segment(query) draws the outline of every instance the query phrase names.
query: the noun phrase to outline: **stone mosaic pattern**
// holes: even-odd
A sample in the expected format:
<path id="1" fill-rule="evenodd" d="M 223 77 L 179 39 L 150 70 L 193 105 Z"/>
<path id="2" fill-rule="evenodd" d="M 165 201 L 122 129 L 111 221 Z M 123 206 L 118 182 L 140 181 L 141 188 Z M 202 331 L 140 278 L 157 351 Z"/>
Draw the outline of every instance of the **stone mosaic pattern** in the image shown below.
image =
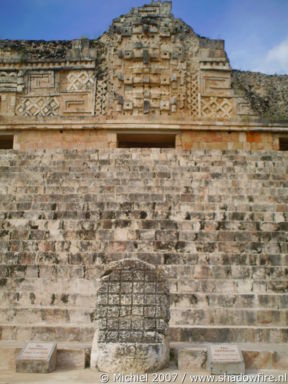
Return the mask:
<path id="1" fill-rule="evenodd" d="M 81 39 L 70 41 L 32 42 L 20 41 L 0 41 L 0 92 L 15 92 L 16 106 L 6 102 L 0 113 L 7 116 L 16 115 L 37 119 L 47 117 L 91 116 L 101 120 L 141 118 L 175 119 L 210 120 L 242 120 L 248 117 L 257 118 L 259 109 L 255 108 L 255 98 L 246 99 L 247 93 L 237 89 L 235 93 L 231 83 L 231 69 L 222 40 L 213 40 L 201 37 L 194 32 L 192 28 L 173 16 L 170 2 L 154 2 L 149 5 L 133 9 L 121 18 L 114 19 L 109 30 L 96 40 Z M 58 110 L 40 106 L 43 100 L 48 98 L 57 99 L 62 107 Z M 87 92 L 87 97 L 78 103 L 74 100 L 65 106 L 67 98 L 75 92 Z M 25 64 L 25 72 L 20 70 Z M 273 100 L 277 95 L 273 91 Z M 6 71 L 9 64 L 10 72 Z M 41 98 L 35 100 L 36 95 Z"/>
<path id="2" fill-rule="evenodd" d="M 16 108 L 16 114 L 24 116 L 33 116 L 37 117 L 54 116 L 58 115 L 60 106 L 58 99 L 55 97 L 32 97 L 28 98 L 23 98 L 19 99 L 19 102 Z"/>
<path id="3" fill-rule="evenodd" d="M 215 118 L 220 117 L 224 119 L 231 119 L 231 118 L 233 114 L 233 104 L 230 99 L 217 97 L 202 97 L 201 100 L 201 106 L 202 116 L 205 118 L 211 119 Z"/>
<path id="4" fill-rule="evenodd" d="M 198 118 L 199 112 L 198 97 L 199 93 L 200 55 L 200 45 L 198 37 L 189 27 L 182 22 L 173 18 L 171 14 L 171 5 L 167 3 L 155 3 L 148 6 L 134 9 L 123 18 L 114 20 L 109 32 L 109 39 L 111 48 L 108 49 L 108 56 L 107 63 L 111 86 L 109 93 L 114 92 L 116 97 L 112 97 L 113 104 L 109 106 L 111 114 L 115 109 L 118 113 L 126 116 L 153 115 L 176 115 L 183 112 Z"/>
<path id="5" fill-rule="evenodd" d="M 89 90 L 89 89 L 93 88 L 94 84 L 94 76 L 93 72 L 83 71 L 72 71 L 67 75 L 68 85 L 67 90 L 72 92 L 75 91 Z"/>

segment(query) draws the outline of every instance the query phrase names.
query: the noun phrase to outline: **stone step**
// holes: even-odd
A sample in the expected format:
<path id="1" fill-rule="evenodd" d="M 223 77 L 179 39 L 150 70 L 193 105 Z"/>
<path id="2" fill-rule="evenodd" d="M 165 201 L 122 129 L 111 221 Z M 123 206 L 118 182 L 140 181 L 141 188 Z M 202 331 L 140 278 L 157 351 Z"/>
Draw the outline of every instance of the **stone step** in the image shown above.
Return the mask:
<path id="1" fill-rule="evenodd" d="M 14 252 L 16 258 L 18 252 L 32 252 L 39 248 L 44 252 L 55 249 L 60 250 L 66 247 L 74 253 L 80 252 L 84 249 L 89 249 L 99 253 L 105 252 L 105 254 L 122 253 L 124 258 L 126 253 L 143 254 L 151 254 L 156 253 L 168 254 L 178 252 L 180 255 L 184 253 L 201 254 L 201 255 L 209 253 L 213 254 L 226 252 L 228 254 L 232 255 L 244 253 L 245 254 L 274 254 L 279 253 L 281 257 L 288 253 L 288 246 L 287 242 L 281 241 L 273 241 L 269 242 L 269 235 L 267 241 L 240 240 L 238 241 L 217 241 L 209 240 L 209 235 L 206 243 L 201 239 L 187 241 L 177 240 L 167 241 L 155 240 L 153 234 L 151 234 L 152 239 L 142 233 L 143 239 L 138 239 L 138 232 L 131 232 L 127 229 L 118 231 L 111 236 L 110 232 L 105 231 L 97 233 L 84 230 L 77 235 L 77 239 L 69 236 L 65 237 L 59 234 L 60 240 L 53 240 L 53 235 L 49 238 L 48 234 L 45 235 L 45 231 L 32 231 L 31 240 L 24 240 L 3 238 L 9 252 Z M 97 240 L 94 239 L 97 235 Z"/>
<path id="2" fill-rule="evenodd" d="M 32 266 L 18 267 L 14 269 L 14 277 L 9 276 L 1 277 L 1 286 L 9 289 L 28 292 L 34 295 L 44 289 L 47 295 L 51 295 L 51 301 L 55 295 L 63 294 L 75 294 L 81 292 L 95 292 L 98 287 L 98 280 L 104 267 L 84 268 L 83 266 L 67 268 L 71 273 L 61 274 L 61 284 L 59 284 L 57 271 L 57 267 L 43 267 L 40 273 L 42 277 L 39 277 L 39 268 Z M 172 274 L 169 280 L 171 293 L 191 294 L 200 293 L 216 293 L 220 294 L 229 291 L 235 294 L 279 294 L 283 293 L 285 303 L 288 287 L 286 278 L 269 280 L 269 276 L 253 280 L 250 277 L 235 279 L 219 275 L 216 279 L 211 277 L 207 278 L 207 274 L 202 273 L 203 278 L 198 274 L 191 275 L 189 281 L 176 276 L 177 269 L 173 272 L 173 266 L 171 266 Z M 149 257 L 145 258 L 140 259 L 153 262 Z M 117 255 L 114 259 L 107 260 L 111 261 L 117 259 L 121 254 Z"/>
<path id="3" fill-rule="evenodd" d="M 170 312 L 171 316 L 170 323 L 171 327 L 176 326 L 196 326 L 200 323 L 204 326 L 240 326 L 257 326 L 265 328 L 268 327 L 285 327 L 288 322 L 288 309 L 262 309 L 254 308 L 250 309 L 226 308 L 212 308 L 208 307 L 204 308 L 193 308 L 171 308 Z M 11 308 L 0 308 L 0 324 L 22 324 L 22 325 L 34 323 L 45 325 L 50 322 L 60 325 L 65 324 L 72 324 L 87 325 L 92 324 L 95 318 L 95 307 L 85 308 L 66 308 L 41 307 L 32 306 L 21 308 L 17 307 Z"/>
<path id="4" fill-rule="evenodd" d="M 57 356 L 56 369 L 83 369 L 87 367 L 90 360 L 91 343 L 57 343 Z M 16 371 L 16 358 L 17 356 L 28 340 L 26 342 L 20 341 L 0 341 L 0 370 L 9 370 Z"/>
<path id="5" fill-rule="evenodd" d="M 238 343 L 237 345 L 242 353 L 244 358 L 246 372 L 258 370 L 258 371 L 262 372 L 266 370 L 287 370 L 288 366 L 287 344 L 268 344 Z M 172 343 L 171 347 L 178 364 L 177 365 L 179 370 L 186 372 L 194 372 L 208 374 L 208 359 L 207 359 L 209 344 L 205 343 L 201 344 L 202 343 Z M 228 346 L 230 344 L 224 344 Z"/>
<path id="6" fill-rule="evenodd" d="M 273 327 L 249 326 L 221 326 L 205 325 L 201 326 L 197 325 L 193 326 L 179 325 L 169 327 L 170 340 L 174 342 L 218 342 L 216 343 L 226 342 L 241 343 L 239 342 L 275 343 L 288 343 L 288 327 L 272 326 Z M 0 328 L 1 340 L 8 341 L 17 341 L 36 340 L 62 342 L 82 342 L 86 343 L 92 341 L 94 334 L 94 326 L 90 325 L 72 324 L 67 324 L 63 325 L 50 323 L 48 324 L 36 324 L 31 325 L 15 324 L 0 324 Z"/>
<path id="7" fill-rule="evenodd" d="M 19 268 L 19 276 L 14 278 L 1 278 L 1 286 L 16 291 L 27 292 L 33 296 L 40 292 L 44 292 L 51 297 L 51 301 L 54 302 L 56 295 L 65 294 L 73 295 L 82 292 L 96 292 L 98 285 L 98 279 L 100 276 L 100 270 L 92 268 L 93 274 L 88 273 L 87 278 L 83 278 L 83 267 L 80 267 L 80 270 L 76 269 L 77 273 L 72 276 L 62 276 L 60 285 L 55 275 L 53 278 L 48 274 L 42 278 L 38 278 L 38 269 L 32 266 L 30 271 L 25 269 L 25 273 Z M 171 293 L 189 294 L 202 293 L 210 294 L 211 293 L 224 293 L 228 291 L 237 294 L 284 294 L 283 299 L 285 303 L 288 289 L 287 279 L 271 280 L 273 281 L 265 280 L 251 281 L 251 279 L 213 279 L 193 279 L 186 281 L 180 278 L 174 277 L 169 280 Z M 149 261 L 149 258 L 140 258 L 144 261 Z M 110 260 L 120 259 L 118 254 L 115 259 Z M 87 279 L 91 275 L 92 279 Z"/>
<path id="8" fill-rule="evenodd" d="M 51 322 L 48 324 L 36 324 L 36 323 L 28 325 L 18 324 L 0 324 L 1 341 L 21 341 L 23 342 L 28 340 L 33 341 L 41 341 L 68 342 L 77 342 L 83 343 L 92 342 L 94 335 L 94 326 L 90 325 L 73 324 L 63 325 Z"/>
<path id="9" fill-rule="evenodd" d="M 0 249 L 10 250 L 0 255 L 0 263 L 3 267 L 1 278 L 9 277 L 13 278 L 13 272 L 18 274 L 14 277 L 20 276 L 21 271 L 19 264 L 23 266 L 23 273 L 29 270 L 28 266 L 35 266 L 34 270 L 42 266 L 51 266 L 55 264 L 72 268 L 78 266 L 87 267 L 87 270 L 92 267 L 100 267 L 109 259 L 109 255 L 102 252 L 84 251 L 80 253 L 74 250 L 79 247 L 78 242 L 69 241 L 63 242 L 48 241 L 38 242 L 39 247 L 37 253 L 32 247 L 36 245 L 34 241 L 14 244 L 15 242 L 8 240 L 0 240 Z M 172 273 L 175 268 L 180 271 L 184 269 L 184 266 L 199 266 L 196 268 L 208 267 L 218 266 L 221 268 L 230 267 L 229 273 L 231 279 L 231 273 L 244 273 L 243 279 L 252 275 L 255 267 L 259 266 L 261 272 L 265 272 L 264 268 L 275 268 L 275 273 L 282 268 L 286 268 L 288 263 L 288 256 L 286 253 L 270 254 L 265 255 L 247 252 L 239 254 L 235 253 L 228 255 L 224 252 L 211 253 L 198 250 L 196 253 L 181 252 L 181 254 L 171 250 L 168 252 L 163 251 L 151 252 L 149 254 L 152 263 L 165 265 L 165 269 L 172 279 L 176 275 Z M 135 250 L 134 252 L 128 252 L 122 253 L 122 257 L 132 257 L 145 258 L 145 252 Z M 11 251 L 12 245 L 14 249 L 25 245 L 25 249 L 29 249 L 29 253 L 23 250 L 16 253 Z M 151 233 L 150 229 L 146 231 L 147 236 Z M 5 268 L 9 268 L 8 276 Z M 88 243 L 83 241 L 84 246 Z M 272 269 L 267 269 L 271 273 Z M 30 273 L 26 273 L 27 278 Z M 44 249 L 40 250 L 43 245 Z M 248 271 L 252 272 L 247 274 Z"/>
<path id="10" fill-rule="evenodd" d="M 251 292 L 247 294 L 225 293 L 208 293 L 204 292 L 184 293 L 175 292 L 170 294 L 170 305 L 172 310 L 184 311 L 190 309 L 226 308 L 251 309 L 261 310 L 278 308 L 276 310 L 287 309 L 288 305 L 288 294 L 276 293 L 269 293 L 259 294 Z M 13 291 L 9 288 L 2 287 L 0 293 L 1 309 L 11 309 L 11 305 L 15 305 L 15 309 L 30 308 L 28 309 L 47 307 L 56 309 L 60 308 L 62 309 L 66 308 L 70 310 L 82 309 L 87 310 L 93 310 L 96 299 L 96 293 L 91 292 L 86 294 L 78 293 L 72 293 L 64 288 L 62 292 L 51 295 L 49 291 L 32 293 L 32 292 L 19 289 Z"/>
<path id="11" fill-rule="evenodd" d="M 110 158 L 119 161 L 123 159 L 129 159 L 134 158 L 137 160 L 141 158 L 156 160 L 158 158 L 160 162 L 164 160 L 171 159 L 181 156 L 184 159 L 190 158 L 195 161 L 199 158 L 204 157 L 206 160 L 212 158 L 216 161 L 220 161 L 224 158 L 236 159 L 239 161 L 247 162 L 247 153 L 253 159 L 259 159 L 267 161 L 275 160 L 276 157 L 280 158 L 286 155 L 278 151 L 260 151 L 234 150 L 203 150 L 199 149 L 190 151 L 177 149 L 178 150 L 169 149 L 149 148 L 128 148 L 124 149 L 119 148 L 115 149 L 102 149 L 68 150 L 55 149 L 47 150 L 29 150 L 27 156 L 25 151 L 11 150 L 2 151 L 1 156 L 5 159 L 15 160 L 15 158 L 20 159 L 25 162 L 32 161 L 36 158 L 43 161 L 47 160 L 52 161 L 61 161 L 68 158 L 71 162 L 76 160 L 80 157 L 83 162 L 88 159 L 101 160 L 106 160 Z M 275 154 L 272 158 L 271 153 Z"/>
<path id="12" fill-rule="evenodd" d="M 288 253 L 287 232 L 288 228 L 287 153 L 253 153 L 233 151 L 217 151 L 129 150 L 106 151 L 38 151 L 25 153 L 9 151 L 0 152 L 0 287 L 2 338 L 16 340 L 43 337 L 65 338 L 91 342 L 91 315 L 100 276 L 106 263 L 126 257 L 137 257 L 142 260 L 165 267 L 169 279 L 171 295 L 171 334 L 175 340 L 240 341 L 287 341 Z"/>
<path id="13" fill-rule="evenodd" d="M 185 265 L 178 265 L 168 266 L 165 268 L 168 278 L 176 278 L 178 273 L 182 273 L 184 277 L 190 275 L 193 280 L 211 280 L 226 279 L 230 280 L 251 279 L 255 282 L 271 282 L 271 280 L 286 280 L 287 270 L 287 266 L 266 266 L 262 267 L 242 265 L 202 265 L 197 264 L 193 265 L 187 264 Z M 60 275 L 65 279 L 70 277 L 79 278 L 88 278 L 92 276 L 99 277 L 102 271 L 103 267 L 99 262 L 94 265 L 88 265 L 84 267 L 80 260 L 77 262 L 77 257 L 74 261 L 70 259 L 70 265 L 40 264 L 34 264 L 30 262 L 27 264 L 9 264 L 11 265 L 0 264 L 0 276 L 4 278 L 30 277 L 39 278 L 56 277 Z M 130 243 L 122 241 L 122 245 L 129 245 Z M 190 243 L 182 245 L 188 248 Z M 158 253 L 154 256 L 161 256 L 161 253 Z M 149 248 L 147 247 L 147 253 Z M 105 243 L 104 248 L 105 251 Z"/>
<path id="14" fill-rule="evenodd" d="M 288 366 L 287 348 L 287 344 L 275 344 L 239 343 L 237 344 L 243 355 L 245 363 L 246 373 L 257 370 L 261 372 L 268 370 L 287 370 Z M 207 352 L 210 344 L 206 343 L 178 343 L 172 342 L 170 346 L 171 348 L 171 355 L 175 360 L 179 370 L 186 372 L 208 374 L 207 359 Z M 89 366 L 91 347 L 91 343 L 63 343 L 59 342 L 57 345 L 57 369 L 82 369 Z M 15 363 L 16 357 L 25 344 L 23 341 L 0 341 L 0 370 L 15 370 Z"/>

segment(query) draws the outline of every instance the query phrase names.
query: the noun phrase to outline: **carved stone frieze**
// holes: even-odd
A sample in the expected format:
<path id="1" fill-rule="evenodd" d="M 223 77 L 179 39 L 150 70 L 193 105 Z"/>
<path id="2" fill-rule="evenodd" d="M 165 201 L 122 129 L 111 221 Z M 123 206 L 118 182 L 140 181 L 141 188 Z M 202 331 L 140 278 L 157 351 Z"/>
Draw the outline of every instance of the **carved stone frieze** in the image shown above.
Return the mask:
<path id="1" fill-rule="evenodd" d="M 78 91 L 89 90 L 93 88 L 95 83 L 95 77 L 93 71 L 72 71 L 68 73 L 67 78 L 67 91 Z"/>
<path id="2" fill-rule="evenodd" d="M 39 90 L 40 92 L 44 90 L 50 89 L 54 89 L 55 87 L 54 71 L 34 71 L 29 73 L 28 78 L 28 89 L 30 92 L 37 91 Z"/>
<path id="3" fill-rule="evenodd" d="M 249 98 L 249 89 L 242 89 L 240 80 L 237 92 L 231 80 L 232 76 L 230 64 L 224 48 L 224 41 L 207 39 L 196 34 L 191 27 L 171 14 L 171 2 L 152 1 L 152 3 L 132 10 L 119 18 L 114 20 L 109 30 L 96 40 L 82 39 L 63 42 L 44 42 L 6 41 L 0 42 L 0 94 L 14 93 L 17 100 L 16 108 L 9 104 L 7 96 L 2 107 L 8 110 L 4 114 L 9 115 L 13 114 L 36 117 L 64 115 L 87 116 L 92 115 L 115 119 L 133 116 L 144 118 L 166 118 L 194 120 L 205 119 L 241 119 L 246 115 L 255 116 L 251 106 L 258 107 L 257 97 Z M 266 108 L 265 100 L 261 100 L 261 110 Z M 26 97 L 17 94 L 25 92 Z"/>
<path id="4" fill-rule="evenodd" d="M 60 114 L 63 115 L 92 115 L 93 113 L 93 107 L 92 94 L 87 92 L 80 93 L 78 92 L 76 93 L 69 93 L 63 94 L 61 95 L 60 104 Z"/>
<path id="5" fill-rule="evenodd" d="M 100 79 L 96 81 L 96 86 L 95 105 L 95 114 L 96 116 L 100 115 L 104 115 L 106 114 L 107 96 L 107 79 L 104 77 L 101 81 Z"/>
<path id="6" fill-rule="evenodd" d="M 211 119 L 215 119 L 219 118 L 224 119 L 230 119 L 232 116 L 234 111 L 233 106 L 233 100 L 229 98 L 219 97 L 201 97 L 201 116 L 206 119 L 206 118 Z"/>
<path id="7" fill-rule="evenodd" d="M 0 71 L 0 92 L 22 92 L 24 87 L 23 72 L 21 71 Z"/>
<path id="8" fill-rule="evenodd" d="M 57 116 L 59 113 L 60 104 L 57 97 L 48 97 L 42 96 L 44 97 L 21 97 L 18 101 L 16 108 L 16 114 L 19 115 L 33 117 L 31 116 L 38 117 L 48 117 Z"/>

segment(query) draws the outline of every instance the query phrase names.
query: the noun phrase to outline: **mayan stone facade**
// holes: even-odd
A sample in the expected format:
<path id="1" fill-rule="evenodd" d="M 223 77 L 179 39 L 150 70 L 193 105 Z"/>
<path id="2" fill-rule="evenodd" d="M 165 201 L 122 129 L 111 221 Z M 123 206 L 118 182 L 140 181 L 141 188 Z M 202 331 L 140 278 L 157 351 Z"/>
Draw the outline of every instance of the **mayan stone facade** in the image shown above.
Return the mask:
<path id="1" fill-rule="evenodd" d="M 205 38 L 196 34 L 191 27 L 171 14 L 171 2 L 163 1 L 132 9 L 129 13 L 114 20 L 109 30 L 96 40 L 83 39 L 70 41 L 0 41 L 0 133 L 14 135 L 14 149 L 76 148 L 80 149 L 95 148 L 115 148 L 118 144 L 118 133 L 163 133 L 176 135 L 176 147 L 186 149 L 246 149 L 250 150 L 279 149 L 279 137 L 287 139 L 287 76 L 270 76 L 232 71 L 224 47 L 224 41 Z"/>
<path id="2" fill-rule="evenodd" d="M 126 259 L 108 265 L 100 281 L 100 287 L 97 293 L 95 317 L 96 321 L 96 329 L 91 354 L 91 367 L 97 367 L 100 371 L 109 372 L 151 372 L 159 370 L 169 363 L 168 324 L 170 317 L 169 287 L 163 274 L 163 270 L 152 265 L 136 259 Z"/>

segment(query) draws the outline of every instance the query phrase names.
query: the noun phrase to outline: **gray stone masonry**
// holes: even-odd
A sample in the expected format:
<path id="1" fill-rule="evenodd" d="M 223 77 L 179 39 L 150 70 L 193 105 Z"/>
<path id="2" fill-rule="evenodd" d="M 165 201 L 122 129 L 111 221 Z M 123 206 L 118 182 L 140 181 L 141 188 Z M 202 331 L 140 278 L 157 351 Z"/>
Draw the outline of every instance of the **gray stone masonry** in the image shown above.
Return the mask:
<path id="1" fill-rule="evenodd" d="M 288 266 L 287 232 L 288 228 L 288 154 L 279 152 L 193 151 L 120 149 L 97 151 L 38 151 L 34 152 L 0 151 L 0 333 L 2 340 L 37 340 L 61 342 L 91 342 L 94 334 L 96 293 L 106 264 L 125 258 L 136 258 L 151 264 L 163 266 L 168 275 L 171 299 L 170 310 L 171 316 L 169 332 L 171 341 L 286 343 L 288 339 Z"/>
<path id="2" fill-rule="evenodd" d="M 56 362 L 57 346 L 55 343 L 50 343 L 32 342 L 25 345 L 19 354 L 16 359 L 16 372 L 27 373 L 49 373 L 55 370 L 56 366 Z"/>

